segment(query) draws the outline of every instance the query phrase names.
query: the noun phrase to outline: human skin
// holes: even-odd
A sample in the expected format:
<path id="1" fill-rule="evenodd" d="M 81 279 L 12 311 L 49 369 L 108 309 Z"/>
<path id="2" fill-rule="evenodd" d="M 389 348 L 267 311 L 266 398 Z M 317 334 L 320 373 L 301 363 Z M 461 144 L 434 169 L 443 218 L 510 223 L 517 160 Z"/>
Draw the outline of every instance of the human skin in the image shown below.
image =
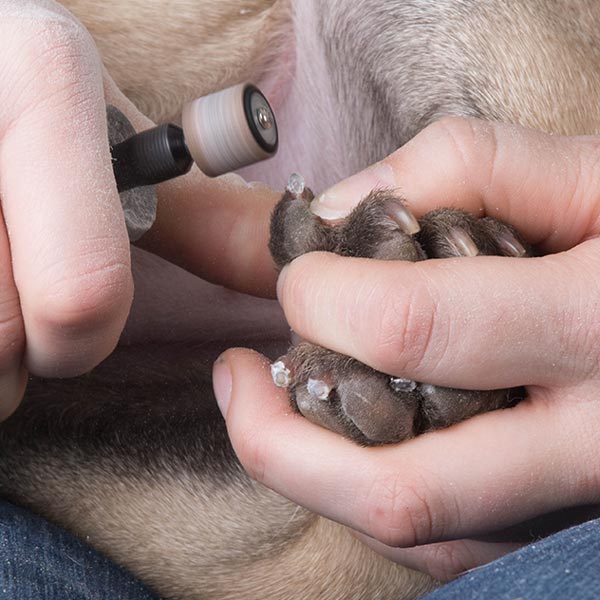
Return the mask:
<path id="1" fill-rule="evenodd" d="M 397 187 L 417 216 L 440 206 L 460 207 L 476 215 L 497 217 L 513 225 L 546 256 L 521 260 L 487 256 L 412 263 L 374 261 L 317 253 L 300 256 L 281 272 L 277 293 L 291 328 L 304 339 L 348 355 L 391 375 L 452 387 L 479 389 L 527 385 L 528 397 L 515 408 L 481 415 L 452 427 L 391 446 L 363 448 L 302 418 L 290 409 L 287 393 L 272 384 L 267 359 L 247 349 L 229 349 L 214 365 L 214 386 L 237 455 L 252 476 L 298 503 L 354 529 L 368 543 L 393 560 L 446 580 L 515 548 L 517 544 L 485 541 L 481 537 L 557 509 L 600 502 L 600 456 L 597 450 L 600 410 L 597 400 L 600 389 L 600 293 L 597 275 L 600 264 L 600 139 L 596 137 L 560 137 L 512 126 L 452 117 L 436 123 L 379 164 L 333 187 L 314 207 L 322 215 L 340 217 L 373 187 Z"/>
<path id="2" fill-rule="evenodd" d="M 24 393 L 28 372 L 41 376 L 66 377 L 87 372 L 109 354 L 118 342 L 131 306 L 133 291 L 129 242 L 112 170 L 107 134 L 105 106 L 108 101 L 120 108 L 140 130 L 153 125 L 122 96 L 103 68 L 94 43 L 82 25 L 63 8 L 51 0 L 10 0 L 0 3 L 0 191 L 3 206 L 0 221 L 0 421 L 14 412 Z M 209 280 L 263 296 L 274 294 L 275 276 L 267 249 L 268 215 L 278 195 L 262 187 L 247 187 L 226 179 L 210 180 L 195 170 L 184 183 L 170 182 L 159 187 L 158 219 L 153 232 L 140 245 L 166 257 L 176 256 L 192 271 Z M 240 258 L 239 248 L 257 248 Z"/>

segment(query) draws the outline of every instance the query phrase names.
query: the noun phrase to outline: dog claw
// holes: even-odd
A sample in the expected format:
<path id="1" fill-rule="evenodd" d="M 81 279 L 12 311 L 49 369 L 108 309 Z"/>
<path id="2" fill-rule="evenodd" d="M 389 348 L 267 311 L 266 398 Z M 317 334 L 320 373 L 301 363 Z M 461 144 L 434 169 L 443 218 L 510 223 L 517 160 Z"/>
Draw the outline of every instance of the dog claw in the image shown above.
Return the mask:
<path id="1" fill-rule="evenodd" d="M 309 378 L 307 384 L 307 390 L 311 396 L 319 400 L 327 400 L 333 388 L 329 384 L 322 380 L 315 379 Z"/>
<path id="2" fill-rule="evenodd" d="M 455 256 L 461 256 L 470 257 L 479 255 L 479 250 L 470 235 L 466 231 L 459 227 L 453 227 L 448 234 L 448 240 L 455 252 Z"/>
<path id="3" fill-rule="evenodd" d="M 417 386 L 417 382 L 409 379 L 401 378 L 390 377 L 389 383 L 392 390 L 398 393 L 404 393 L 411 392 L 415 390 Z"/>
<path id="4" fill-rule="evenodd" d="M 291 383 L 291 374 L 290 370 L 286 367 L 283 361 L 277 361 L 271 365 L 271 373 L 274 384 L 278 387 L 283 388 L 288 388 Z"/>
<path id="5" fill-rule="evenodd" d="M 301 174 L 296 173 L 292 173 L 289 177 L 287 187 L 287 191 L 297 198 L 301 197 L 305 189 L 305 181 Z"/>
<path id="6" fill-rule="evenodd" d="M 508 232 L 505 232 L 497 237 L 497 243 L 502 252 L 507 256 L 516 257 L 523 257 L 527 255 L 527 251 L 519 241 L 513 235 Z"/>
<path id="7" fill-rule="evenodd" d="M 417 220 L 409 209 L 399 200 L 391 200 L 385 203 L 385 214 L 397 224 L 403 232 L 409 235 L 413 235 L 419 232 L 421 228 Z"/>

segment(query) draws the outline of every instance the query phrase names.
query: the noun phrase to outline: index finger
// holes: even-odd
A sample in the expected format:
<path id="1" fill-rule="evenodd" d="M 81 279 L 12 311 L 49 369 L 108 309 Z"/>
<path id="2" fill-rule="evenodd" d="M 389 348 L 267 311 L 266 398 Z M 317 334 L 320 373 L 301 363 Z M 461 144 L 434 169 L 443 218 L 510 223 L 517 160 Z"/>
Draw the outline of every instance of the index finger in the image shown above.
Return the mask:
<path id="1" fill-rule="evenodd" d="M 377 164 L 335 186 L 323 194 L 313 205 L 315 212 L 326 218 L 339 218 L 375 187 L 394 188 L 403 196 L 417 216 L 443 206 L 462 208 L 478 216 L 491 216 L 513 224 L 533 244 L 541 244 L 546 251 L 558 251 L 570 248 L 584 239 L 598 234 L 600 204 L 596 193 L 600 183 L 600 137 L 567 137 L 550 135 L 516 126 L 471 119 L 453 117 L 442 119 L 425 129 L 404 146 Z"/>
<path id="2" fill-rule="evenodd" d="M 263 185 L 248 185 L 243 180 L 227 176 L 210 179 L 194 167 L 194 171 L 180 181 L 170 181 L 159 186 L 157 219 L 150 231 L 141 238 L 140 245 L 144 248 L 156 253 L 208 281 L 261 297 L 275 297 L 276 269 L 268 249 L 270 214 L 281 195 Z"/>

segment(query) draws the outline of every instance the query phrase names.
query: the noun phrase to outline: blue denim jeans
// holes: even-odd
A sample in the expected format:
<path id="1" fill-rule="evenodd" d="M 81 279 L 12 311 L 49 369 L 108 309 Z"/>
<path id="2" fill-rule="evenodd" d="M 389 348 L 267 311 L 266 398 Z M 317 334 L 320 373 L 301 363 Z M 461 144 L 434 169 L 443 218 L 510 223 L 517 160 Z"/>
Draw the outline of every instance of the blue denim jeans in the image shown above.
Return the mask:
<path id="1" fill-rule="evenodd" d="M 0 501 L 0 599 L 6 600 L 158 600 L 128 573 L 72 536 L 31 513 Z M 597 600 L 600 596 L 600 519 L 558 533 L 467 574 L 426 596 L 423 600 L 565 600 Z"/>
<path id="2" fill-rule="evenodd" d="M 157 599 L 128 573 L 71 535 L 49 523 L 36 515 L 7 503 L 0 501 L 0 600 L 155 600 Z"/>
<path id="3" fill-rule="evenodd" d="M 600 519 L 570 528 L 527 546 L 487 565 L 468 573 L 428 595 L 423 600 L 598 600 L 600 596 Z"/>

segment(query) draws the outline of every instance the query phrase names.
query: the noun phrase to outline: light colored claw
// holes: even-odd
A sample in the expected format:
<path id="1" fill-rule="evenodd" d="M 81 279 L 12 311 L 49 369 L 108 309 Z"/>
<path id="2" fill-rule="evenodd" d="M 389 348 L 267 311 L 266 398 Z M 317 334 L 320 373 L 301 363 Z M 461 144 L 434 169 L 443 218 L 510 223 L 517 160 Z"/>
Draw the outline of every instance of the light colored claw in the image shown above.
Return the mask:
<path id="1" fill-rule="evenodd" d="M 406 393 L 411 392 L 415 390 L 417 386 L 417 382 L 409 379 L 402 378 L 390 377 L 389 383 L 391 388 L 398 393 Z"/>
<path id="2" fill-rule="evenodd" d="M 271 365 L 271 373 L 273 381 L 277 387 L 283 388 L 287 388 L 291 383 L 291 374 L 290 370 L 286 367 L 283 361 L 277 361 Z"/>
<path id="3" fill-rule="evenodd" d="M 288 192 L 289 192 L 296 197 L 300 197 L 303 193 L 305 189 L 305 181 L 302 175 L 296 173 L 292 173 L 288 179 L 288 183 L 286 188 Z"/>
<path id="4" fill-rule="evenodd" d="M 518 257 L 524 257 L 527 253 L 526 249 L 523 246 L 513 235 L 507 232 L 505 232 L 497 237 L 497 243 L 503 253 L 507 256 Z"/>
<path id="5" fill-rule="evenodd" d="M 310 395 L 319 400 L 327 400 L 332 389 L 332 387 L 324 381 L 315 379 L 309 378 L 307 385 L 307 390 Z"/>
<path id="6" fill-rule="evenodd" d="M 406 208 L 403 203 L 397 200 L 390 200 L 385 205 L 385 214 L 399 226 L 402 231 L 409 235 L 413 235 L 419 232 L 421 228 L 417 220 L 409 209 Z"/>
<path id="7" fill-rule="evenodd" d="M 426 397 L 434 395 L 437 391 L 437 387 L 435 385 L 429 384 L 422 384 L 420 387 L 420 392 L 423 397 Z"/>
<path id="8" fill-rule="evenodd" d="M 461 228 L 457 227 L 453 227 L 449 233 L 448 240 L 453 247 L 457 256 L 463 256 L 467 257 L 476 256 L 479 254 L 479 250 L 469 234 Z"/>

